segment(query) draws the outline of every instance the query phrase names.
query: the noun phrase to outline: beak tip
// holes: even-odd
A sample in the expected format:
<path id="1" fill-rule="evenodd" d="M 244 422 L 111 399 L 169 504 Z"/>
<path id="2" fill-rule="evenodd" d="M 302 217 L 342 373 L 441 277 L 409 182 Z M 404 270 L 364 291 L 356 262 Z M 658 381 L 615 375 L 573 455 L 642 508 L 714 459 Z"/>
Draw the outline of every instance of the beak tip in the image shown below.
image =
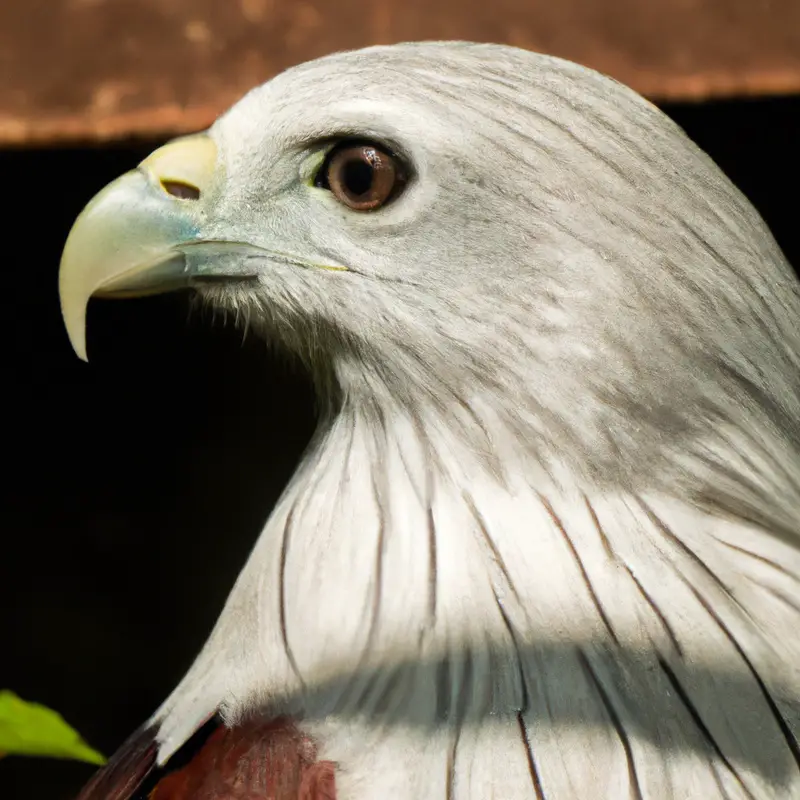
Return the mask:
<path id="1" fill-rule="evenodd" d="M 62 317 L 70 345 L 80 360 L 88 363 L 88 358 L 86 346 L 86 302 L 81 297 L 74 300 L 71 295 L 62 291 L 61 304 Z"/>
<path id="2" fill-rule="evenodd" d="M 82 362 L 88 363 L 88 356 L 86 348 L 85 338 L 70 337 L 70 343 L 75 354 Z"/>

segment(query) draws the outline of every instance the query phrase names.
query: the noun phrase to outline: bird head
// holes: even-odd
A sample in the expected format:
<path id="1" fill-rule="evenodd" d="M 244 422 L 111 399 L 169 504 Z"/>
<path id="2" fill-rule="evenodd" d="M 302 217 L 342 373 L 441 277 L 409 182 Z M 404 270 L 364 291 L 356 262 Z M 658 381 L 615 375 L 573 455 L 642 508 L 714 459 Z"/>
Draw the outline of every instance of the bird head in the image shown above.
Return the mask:
<path id="1" fill-rule="evenodd" d="M 798 352 L 796 280 L 758 214 L 709 159 L 665 115 L 633 91 L 591 70 L 562 60 L 498 45 L 420 43 L 336 54 L 289 70 L 247 95 L 206 132 L 169 143 L 98 194 L 76 222 L 64 249 L 60 280 L 63 314 L 74 349 L 85 359 L 85 314 L 89 297 L 134 295 L 191 287 L 199 297 L 304 358 L 325 395 L 343 402 L 426 408 L 446 419 L 494 415 L 518 438 L 534 443 L 543 461 L 556 457 L 594 480 L 631 480 L 675 473 L 673 452 L 705 438 L 720 417 L 771 418 L 794 402 Z"/>

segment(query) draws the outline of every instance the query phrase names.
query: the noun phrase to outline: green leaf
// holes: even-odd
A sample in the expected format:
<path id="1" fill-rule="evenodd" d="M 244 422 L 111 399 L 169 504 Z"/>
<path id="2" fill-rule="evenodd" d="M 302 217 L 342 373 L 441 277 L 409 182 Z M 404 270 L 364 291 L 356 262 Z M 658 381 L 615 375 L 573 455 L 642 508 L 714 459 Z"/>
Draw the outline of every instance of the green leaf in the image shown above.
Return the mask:
<path id="1" fill-rule="evenodd" d="M 12 692 L 7 690 L 0 690 L 0 754 L 39 756 L 78 760 L 94 764 L 101 765 L 105 763 L 105 758 L 83 741 L 77 732 L 70 727 L 58 713 L 42 705 L 24 701 Z"/>

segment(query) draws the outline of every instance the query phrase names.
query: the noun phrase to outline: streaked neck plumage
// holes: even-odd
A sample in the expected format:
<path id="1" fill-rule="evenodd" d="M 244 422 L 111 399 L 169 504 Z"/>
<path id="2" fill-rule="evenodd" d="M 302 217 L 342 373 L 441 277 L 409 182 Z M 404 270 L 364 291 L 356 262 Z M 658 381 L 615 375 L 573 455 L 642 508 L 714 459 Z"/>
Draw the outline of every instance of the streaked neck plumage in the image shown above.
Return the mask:
<path id="1" fill-rule="evenodd" d="M 217 709 L 231 723 L 252 712 L 296 715 L 323 744 L 325 757 L 354 764 L 353 741 L 371 742 L 373 763 L 403 747 L 410 761 L 393 763 L 402 797 L 435 797 L 430 776 L 414 790 L 415 757 L 455 760 L 456 740 L 474 745 L 498 725 L 493 746 L 505 748 L 527 787 L 540 782 L 581 791 L 594 784 L 598 797 L 616 796 L 629 777 L 631 747 L 646 750 L 650 781 L 670 781 L 677 795 L 718 797 L 721 785 L 744 785 L 758 797 L 780 785 L 786 797 L 798 793 L 798 649 L 800 556 L 797 550 L 748 525 L 723 521 L 660 493 L 598 490 L 551 462 L 545 467 L 490 408 L 477 398 L 451 415 L 455 425 L 436 413 L 413 413 L 401 405 L 348 402 L 322 427 L 259 540 L 206 647 L 178 689 L 157 714 L 162 761 Z M 488 765 L 473 778 L 488 790 L 503 784 Z"/>

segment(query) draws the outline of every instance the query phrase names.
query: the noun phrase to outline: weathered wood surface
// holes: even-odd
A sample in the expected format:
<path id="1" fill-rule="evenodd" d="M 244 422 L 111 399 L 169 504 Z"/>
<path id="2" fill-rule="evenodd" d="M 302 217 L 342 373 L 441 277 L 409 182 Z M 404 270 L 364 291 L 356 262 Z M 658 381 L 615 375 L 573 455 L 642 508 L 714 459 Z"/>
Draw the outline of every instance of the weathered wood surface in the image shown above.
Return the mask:
<path id="1" fill-rule="evenodd" d="M 1 0 L 0 5 L 0 145 L 166 135 L 203 127 L 247 90 L 288 66 L 336 50 L 414 39 L 466 39 L 503 42 L 560 55 L 605 71 L 655 99 L 684 99 L 800 92 L 800 0 L 466 0 L 120 0 Z"/>

